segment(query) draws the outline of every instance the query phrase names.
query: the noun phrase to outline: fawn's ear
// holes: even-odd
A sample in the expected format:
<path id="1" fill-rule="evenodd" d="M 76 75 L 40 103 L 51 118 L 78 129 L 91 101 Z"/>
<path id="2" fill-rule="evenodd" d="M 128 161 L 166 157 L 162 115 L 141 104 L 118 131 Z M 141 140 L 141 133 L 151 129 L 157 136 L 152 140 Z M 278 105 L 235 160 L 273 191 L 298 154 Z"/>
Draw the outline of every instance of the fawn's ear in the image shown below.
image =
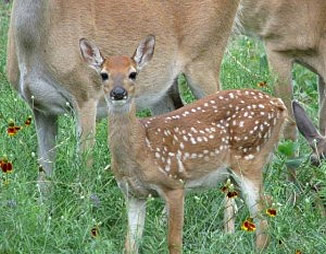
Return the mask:
<path id="1" fill-rule="evenodd" d="M 132 57 L 132 59 L 136 62 L 137 66 L 137 69 L 140 70 L 152 59 L 154 51 L 155 45 L 155 36 L 153 35 L 148 35 L 146 38 L 141 41 L 138 47 L 134 53 Z"/>
<path id="2" fill-rule="evenodd" d="M 81 40 L 80 38 L 79 44 L 81 55 L 84 61 L 92 68 L 99 72 L 101 70 L 101 66 L 104 60 L 101 53 L 99 49 L 94 43 L 90 42 L 84 38 L 82 38 Z"/>
<path id="3" fill-rule="evenodd" d="M 318 131 L 313 124 L 302 107 L 298 102 L 294 101 L 293 100 L 292 105 L 293 111 L 296 123 L 299 131 L 313 148 L 315 147 L 315 142 L 321 140 L 322 138 Z"/>

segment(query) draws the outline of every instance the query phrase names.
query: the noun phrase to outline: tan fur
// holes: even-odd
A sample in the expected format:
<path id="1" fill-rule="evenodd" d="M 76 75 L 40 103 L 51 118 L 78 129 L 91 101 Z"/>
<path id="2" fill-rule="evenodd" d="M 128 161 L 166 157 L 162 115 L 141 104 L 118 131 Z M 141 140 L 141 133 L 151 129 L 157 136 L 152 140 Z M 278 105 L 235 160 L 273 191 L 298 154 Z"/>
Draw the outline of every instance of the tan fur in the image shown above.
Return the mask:
<path id="1" fill-rule="evenodd" d="M 292 92 L 291 79 L 291 71 L 294 63 L 299 63 L 318 74 L 320 80 L 319 84 L 320 108 L 320 125 L 321 133 L 325 136 L 326 120 L 325 86 L 326 72 L 325 64 L 326 60 L 326 40 L 325 36 L 326 30 L 326 1 L 322 0 L 243 0 L 241 3 L 241 12 L 238 13 L 238 18 L 245 33 L 255 35 L 259 37 L 263 40 L 266 50 L 270 66 L 278 78 L 275 88 L 276 95 L 282 98 L 289 110 L 292 119 L 293 113 L 291 107 Z M 296 131 L 294 121 L 291 121 L 285 131 L 285 138 L 289 138 L 293 140 L 296 138 Z"/>
<path id="2" fill-rule="evenodd" d="M 55 153 L 55 144 L 54 139 L 57 133 L 56 116 L 72 109 L 76 112 L 78 123 L 78 132 L 81 138 L 81 147 L 83 152 L 93 146 L 95 133 L 95 115 L 102 117 L 106 115 L 106 106 L 101 94 L 101 80 L 83 64 L 78 47 L 79 40 L 84 37 L 91 38 L 96 41 L 106 55 L 115 55 L 124 52 L 131 54 L 139 38 L 150 33 L 155 34 L 157 41 L 157 53 L 160 57 L 155 58 L 150 68 L 146 68 L 146 74 L 139 81 L 136 100 L 138 108 L 150 107 L 155 114 L 166 112 L 181 106 L 182 103 L 177 93 L 176 80 L 178 74 L 184 72 L 197 98 L 215 92 L 219 87 L 218 77 L 220 65 L 239 1 L 235 0 L 184 1 L 138 0 L 134 1 L 126 0 L 117 1 L 107 0 L 27 0 L 21 1 L 17 0 L 13 3 L 8 42 L 7 69 L 9 82 L 29 104 L 34 111 L 39 143 L 39 160 L 47 176 L 51 176 Z"/>
<path id="3" fill-rule="evenodd" d="M 185 192 L 194 189 L 200 189 L 216 187 L 217 183 L 229 176 L 233 176 L 240 186 L 252 216 L 257 224 L 257 248 L 264 248 L 268 242 L 268 238 L 266 234 L 267 222 L 259 216 L 262 209 L 261 198 L 263 188 L 262 170 L 280 137 L 282 126 L 287 116 L 287 109 L 281 100 L 255 90 L 235 90 L 221 91 L 166 114 L 145 119 L 136 119 L 136 113 L 135 98 L 138 87 L 136 83 L 128 78 L 129 73 L 137 67 L 134 62 L 126 57 L 113 57 L 103 62 L 100 72 L 109 74 L 110 79 L 103 82 L 103 87 L 108 104 L 109 114 L 109 144 L 112 156 L 112 169 L 120 187 L 126 196 L 127 204 L 131 199 L 134 205 L 136 199 L 139 207 L 144 206 L 146 198 L 150 195 L 161 196 L 165 201 L 169 212 L 168 227 L 168 238 L 169 254 L 180 254 L 182 250 L 183 208 Z M 137 218 L 143 217 L 136 213 L 133 204 L 129 217 L 129 227 L 126 243 L 126 253 L 138 253 L 137 241 L 133 237 L 140 237 L 143 229 L 135 229 L 135 225 L 143 225 L 143 219 L 139 224 Z M 125 100 L 115 100 L 111 92 L 118 87 L 123 88 L 128 95 Z"/>

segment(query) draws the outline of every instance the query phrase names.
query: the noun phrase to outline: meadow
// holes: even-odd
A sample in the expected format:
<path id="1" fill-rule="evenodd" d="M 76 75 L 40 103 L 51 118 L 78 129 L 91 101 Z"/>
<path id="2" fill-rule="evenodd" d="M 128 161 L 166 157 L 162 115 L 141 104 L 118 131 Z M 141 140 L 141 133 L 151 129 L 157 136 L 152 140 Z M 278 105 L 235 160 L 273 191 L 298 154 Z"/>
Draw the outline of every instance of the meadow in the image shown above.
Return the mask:
<path id="1" fill-rule="evenodd" d="M 11 173 L 0 172 L 0 254 L 33 253 L 55 254 L 90 253 L 94 254 L 109 253 L 122 253 L 127 225 L 126 209 L 123 195 L 119 189 L 110 170 L 110 152 L 107 146 L 107 121 L 104 119 L 97 123 L 96 144 L 94 150 L 94 164 L 90 169 L 76 152 L 77 140 L 75 128 L 75 118 L 71 115 L 63 115 L 59 121 L 59 133 L 57 141 L 57 157 L 54 175 L 51 179 L 53 186 L 48 202 L 42 204 L 38 203 L 39 193 L 36 183 L 38 171 L 37 152 L 37 140 L 33 118 L 31 125 L 26 125 L 25 121 L 32 112 L 11 87 L 6 78 L 6 55 L 7 33 L 11 7 L 0 2 L 0 158 L 7 158 L 14 165 Z M 271 243 L 264 253 L 290 253 L 319 254 L 326 253 L 326 220 L 321 215 L 315 203 L 317 197 L 321 198 L 326 205 L 326 162 L 317 168 L 312 166 L 309 162 L 310 149 L 301 136 L 297 143 L 286 141 L 281 142 L 270 164 L 266 167 L 264 175 L 265 192 L 273 197 L 273 207 L 278 212 L 275 217 L 268 217 Z M 255 239 L 254 233 L 241 230 L 242 223 L 249 217 L 249 213 L 240 197 L 236 198 L 239 209 L 236 218 L 236 232 L 232 234 L 223 234 L 223 199 L 225 194 L 220 191 L 223 184 L 208 192 L 189 194 L 185 201 L 184 254 L 209 254 L 254 253 Z M 249 87 L 272 93 L 275 79 L 270 73 L 262 44 L 258 41 L 244 36 L 235 36 L 230 39 L 229 46 L 224 58 L 221 75 L 223 89 Z M 158 199 L 149 199 L 145 230 L 141 250 L 141 254 L 167 254 L 166 222 L 162 214 L 163 202 Z M 293 72 L 294 96 L 305 108 L 316 124 L 318 119 L 318 100 L 316 76 L 300 66 L 296 66 Z M 296 184 L 287 182 L 287 164 L 296 168 L 298 177 Z M 185 101 L 190 102 L 193 98 L 186 85 L 184 78 L 180 75 L 179 82 L 183 92 Z M 8 136 L 7 131 L 10 120 L 23 127 L 15 136 Z M 289 197 L 291 193 L 296 193 L 297 199 L 294 205 Z M 318 184 L 322 190 L 317 194 L 312 187 Z M 292 154 L 296 154 L 296 158 L 291 161 Z"/>

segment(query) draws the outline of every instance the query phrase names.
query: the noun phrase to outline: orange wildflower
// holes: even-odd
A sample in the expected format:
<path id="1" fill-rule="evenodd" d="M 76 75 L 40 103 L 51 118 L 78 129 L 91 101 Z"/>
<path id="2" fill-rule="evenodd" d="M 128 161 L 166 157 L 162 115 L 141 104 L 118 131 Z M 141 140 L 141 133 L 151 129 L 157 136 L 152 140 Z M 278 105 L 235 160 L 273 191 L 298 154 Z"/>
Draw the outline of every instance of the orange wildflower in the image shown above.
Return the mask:
<path id="1" fill-rule="evenodd" d="M 253 220 L 252 218 L 248 218 L 248 219 L 244 221 L 241 227 L 242 230 L 244 230 L 248 232 L 254 232 L 256 229 L 256 227 L 254 223 L 253 224 Z"/>
<path id="2" fill-rule="evenodd" d="M 276 209 L 272 208 L 268 208 L 267 210 L 266 208 L 266 214 L 270 216 L 270 217 L 274 217 L 278 214 L 277 213 Z"/>
<path id="3" fill-rule="evenodd" d="M 227 193 L 227 197 L 230 198 L 236 198 L 238 196 L 238 192 L 236 191 L 228 191 Z"/>
<path id="4" fill-rule="evenodd" d="M 258 83 L 257 86 L 261 88 L 267 87 L 267 82 L 266 81 L 262 81 Z"/>
<path id="5" fill-rule="evenodd" d="M 236 198 L 238 196 L 238 192 L 234 190 L 234 186 L 231 181 L 232 180 L 228 179 L 224 186 L 221 189 L 222 192 L 225 193 L 228 198 Z"/>
<path id="6" fill-rule="evenodd" d="M 296 250 L 295 254 L 302 254 L 302 252 L 300 250 Z"/>
<path id="7" fill-rule="evenodd" d="M 1 160 L 0 158 L 0 166 L 1 170 L 5 173 L 11 173 L 13 170 L 13 166 L 12 162 L 8 161 L 6 158 L 2 158 Z"/>
<path id="8" fill-rule="evenodd" d="M 10 137 L 11 135 L 11 137 L 16 135 L 18 131 L 22 129 L 22 127 L 18 126 L 16 126 L 14 121 L 12 120 L 10 120 L 8 124 L 7 133 Z"/>

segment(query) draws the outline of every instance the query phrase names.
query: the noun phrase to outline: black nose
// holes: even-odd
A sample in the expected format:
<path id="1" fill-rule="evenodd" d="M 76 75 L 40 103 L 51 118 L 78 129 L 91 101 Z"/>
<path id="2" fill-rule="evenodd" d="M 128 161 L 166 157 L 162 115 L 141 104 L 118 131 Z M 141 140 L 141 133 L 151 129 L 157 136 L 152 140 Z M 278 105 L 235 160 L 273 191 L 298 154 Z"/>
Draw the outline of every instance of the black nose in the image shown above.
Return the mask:
<path id="1" fill-rule="evenodd" d="M 112 99 L 117 100 L 121 100 L 126 99 L 127 94 L 128 95 L 127 91 L 122 87 L 119 86 L 115 87 L 111 90 L 110 95 Z"/>

